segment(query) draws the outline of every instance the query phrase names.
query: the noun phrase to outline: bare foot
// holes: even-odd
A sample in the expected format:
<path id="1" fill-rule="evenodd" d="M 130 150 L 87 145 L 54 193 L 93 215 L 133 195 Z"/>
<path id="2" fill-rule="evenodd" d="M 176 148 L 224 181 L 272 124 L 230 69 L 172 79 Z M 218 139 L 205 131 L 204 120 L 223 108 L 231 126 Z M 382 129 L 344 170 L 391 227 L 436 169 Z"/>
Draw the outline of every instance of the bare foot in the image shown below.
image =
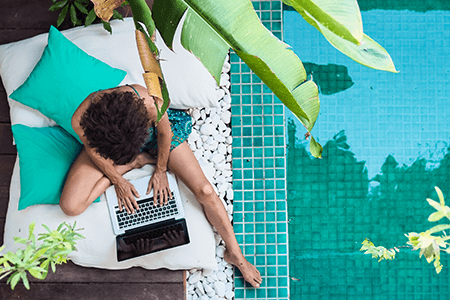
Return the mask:
<path id="1" fill-rule="evenodd" d="M 262 279 L 260 273 L 255 266 L 248 262 L 242 254 L 234 255 L 227 249 L 224 255 L 224 259 L 231 264 L 232 264 L 239 268 L 245 280 L 249 283 L 254 287 L 259 287 L 262 282 Z"/>

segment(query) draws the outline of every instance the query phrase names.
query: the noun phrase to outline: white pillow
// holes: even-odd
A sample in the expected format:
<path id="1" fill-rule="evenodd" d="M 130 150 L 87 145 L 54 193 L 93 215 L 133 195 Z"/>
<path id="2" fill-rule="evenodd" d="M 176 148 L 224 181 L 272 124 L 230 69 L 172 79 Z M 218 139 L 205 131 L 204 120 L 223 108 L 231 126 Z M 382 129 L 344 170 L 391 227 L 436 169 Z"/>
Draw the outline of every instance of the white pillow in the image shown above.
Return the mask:
<path id="1" fill-rule="evenodd" d="M 205 216 L 201 206 L 187 187 L 182 182 L 178 181 L 181 198 L 183 202 L 190 240 L 189 244 L 158 252 L 117 263 L 115 239 L 105 198 L 103 194 L 100 202 L 91 204 L 86 211 L 79 216 L 71 217 L 65 215 L 58 205 L 35 205 L 19 211 L 18 206 L 20 194 L 20 179 L 19 164 L 17 158 L 12 177 L 10 191 L 10 200 L 5 224 L 4 243 L 6 247 L 3 253 L 7 251 L 15 251 L 19 246 L 14 243 L 14 236 L 26 237 L 28 233 L 28 227 L 31 222 L 36 221 L 36 235 L 45 231 L 41 224 L 45 224 L 54 230 L 63 221 L 73 224 L 76 220 L 78 228 L 85 228 L 80 232 L 86 239 L 76 242 L 78 251 L 72 252 L 69 256 L 76 265 L 109 269 L 123 269 L 138 266 L 148 269 L 168 268 L 173 270 L 180 269 L 202 268 L 206 272 L 212 272 L 218 269 L 215 257 L 215 241 L 212 229 Z M 145 176 L 153 171 L 153 166 L 147 165 L 143 168 L 126 173 L 124 177 L 128 180 Z M 212 178 L 213 170 L 208 164 L 201 167 L 208 179 Z"/>
<path id="2" fill-rule="evenodd" d="M 161 64 L 162 70 L 165 77 L 171 100 L 171 108 L 184 109 L 199 107 L 219 107 L 218 101 L 223 94 L 220 90 L 212 76 L 195 56 L 180 46 L 179 35 L 175 42 L 176 54 L 166 47 L 161 37 L 157 34 L 157 45 L 161 52 L 161 58 L 165 59 Z M 112 20 L 113 34 L 111 35 L 103 29 L 101 24 L 92 25 L 87 27 L 77 27 L 62 32 L 66 37 L 87 53 L 116 68 L 124 70 L 128 73 L 120 85 L 129 84 L 140 84 L 146 86 L 142 76 L 143 71 L 140 61 L 135 39 L 133 18 L 126 18 L 125 21 Z M 0 73 L 7 95 L 9 95 L 27 79 L 34 67 L 39 60 L 46 45 L 48 34 L 42 34 L 32 38 L 0 46 Z M 21 116 L 26 115 L 23 124 L 32 127 L 39 127 L 55 125 L 53 121 L 36 111 L 8 98 L 11 111 L 11 124 L 16 124 Z"/>

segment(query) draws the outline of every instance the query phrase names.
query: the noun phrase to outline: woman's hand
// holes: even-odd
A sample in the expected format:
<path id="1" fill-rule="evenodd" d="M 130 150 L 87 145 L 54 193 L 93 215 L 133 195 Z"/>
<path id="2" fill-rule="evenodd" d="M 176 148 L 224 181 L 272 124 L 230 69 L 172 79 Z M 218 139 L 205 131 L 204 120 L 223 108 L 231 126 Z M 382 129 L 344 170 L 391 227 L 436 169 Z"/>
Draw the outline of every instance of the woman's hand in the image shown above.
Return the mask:
<path id="1" fill-rule="evenodd" d="M 157 206 L 158 198 L 160 201 L 160 207 L 167 203 L 169 198 L 172 198 L 172 194 L 169 185 L 166 172 L 156 168 L 150 180 L 148 185 L 147 194 L 149 194 L 153 188 L 153 193 L 154 205 Z"/>
<path id="2" fill-rule="evenodd" d="M 139 207 L 135 198 L 135 197 L 139 198 L 140 196 L 134 186 L 128 181 L 122 177 L 118 179 L 114 184 L 118 200 L 119 209 L 121 212 L 124 207 L 128 213 L 135 213 L 135 209 L 139 210 Z"/>

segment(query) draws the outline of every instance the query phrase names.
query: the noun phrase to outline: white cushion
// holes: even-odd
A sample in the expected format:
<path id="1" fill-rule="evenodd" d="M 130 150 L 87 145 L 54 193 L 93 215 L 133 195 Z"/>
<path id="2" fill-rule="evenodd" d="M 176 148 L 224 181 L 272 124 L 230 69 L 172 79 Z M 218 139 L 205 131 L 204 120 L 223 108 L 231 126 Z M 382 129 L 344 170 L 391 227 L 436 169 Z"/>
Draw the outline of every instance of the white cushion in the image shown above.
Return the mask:
<path id="1" fill-rule="evenodd" d="M 183 109 L 199 107 L 219 107 L 218 101 L 222 95 L 213 77 L 195 56 L 180 46 L 179 33 L 174 41 L 177 54 L 167 48 L 158 32 L 157 39 L 157 45 L 161 53 L 161 65 L 171 100 L 171 108 Z M 126 71 L 127 75 L 121 84 L 139 84 L 146 86 L 142 76 L 143 71 L 140 61 L 135 39 L 133 18 L 126 18 L 124 22 L 117 20 L 112 21 L 113 34 L 111 35 L 99 24 L 62 31 L 65 36 L 79 47 L 89 54 L 112 66 Z M 43 34 L 24 40 L 3 45 L 0 45 L 0 74 L 8 96 L 27 79 L 34 67 L 39 60 L 46 45 L 48 34 Z M 32 127 L 41 127 L 56 124 L 37 111 L 8 98 L 11 111 L 11 124 L 19 123 L 18 119 L 24 115 L 23 124 Z"/>
<path id="2" fill-rule="evenodd" d="M 6 247 L 5 251 L 15 251 L 19 245 L 14 244 L 13 236 L 26 237 L 29 223 L 36 221 L 36 233 L 43 232 L 42 223 L 54 229 L 63 221 L 71 223 L 77 221 L 78 227 L 85 228 L 81 233 L 87 238 L 78 242 L 78 251 L 69 255 L 77 265 L 113 269 L 122 269 L 138 266 L 149 269 L 167 268 L 176 269 L 202 268 L 206 271 L 213 271 L 217 269 L 215 257 L 215 243 L 213 231 L 205 216 L 202 208 L 193 195 L 183 183 L 179 182 L 180 194 L 183 200 L 190 239 L 190 244 L 117 263 L 116 258 L 115 241 L 104 196 L 101 197 L 101 202 L 92 204 L 81 216 L 69 217 L 63 213 L 58 205 L 34 205 L 18 212 L 18 203 L 20 195 L 20 178 L 18 158 L 12 176 L 8 209 L 5 226 L 4 243 Z M 86 28 L 81 27 L 63 31 L 63 34 L 89 54 L 114 67 L 122 69 L 129 73 L 121 84 L 131 84 L 138 83 L 145 86 L 142 76 L 142 71 L 134 37 L 134 24 L 130 18 L 124 21 L 112 21 L 114 34 L 110 35 L 99 25 L 93 25 Z M 42 34 L 29 39 L 0 46 L 0 74 L 8 96 L 25 81 L 40 58 L 47 41 L 48 34 Z M 202 70 L 194 68 L 199 75 L 177 77 L 176 66 L 169 67 L 172 61 L 177 67 L 179 62 L 175 58 L 166 60 L 167 67 L 162 67 L 165 74 L 170 73 L 169 69 L 176 73 L 168 76 L 167 81 L 173 108 L 204 107 L 217 106 L 218 99 L 215 81 L 205 68 Z M 57 125 L 53 121 L 37 111 L 8 98 L 12 124 L 22 124 L 32 127 L 40 127 Z M 134 170 L 124 176 L 128 179 L 142 177 L 152 172 L 152 166 L 146 166 L 140 170 Z M 209 166 L 201 166 L 210 181 L 214 170 Z M 183 59 L 195 63 L 200 62 L 192 55 Z M 186 66 L 179 66 L 183 70 L 179 73 L 184 75 Z M 177 95 L 188 95 L 178 101 Z M 170 50 L 163 50 L 167 55 Z M 172 91 L 179 88 L 177 92 Z"/>
<path id="3" fill-rule="evenodd" d="M 205 272 L 217 271 L 217 265 L 215 257 L 215 243 L 213 231 L 205 216 L 201 206 L 187 187 L 182 182 L 178 181 L 179 188 L 185 211 L 185 215 L 190 239 L 189 244 L 131 259 L 119 263 L 116 259 L 116 250 L 115 239 L 106 202 L 104 195 L 101 196 L 101 202 L 92 204 L 82 215 L 72 217 L 66 216 L 57 205 L 35 205 L 19 211 L 18 204 L 20 193 L 20 184 L 19 165 L 17 160 L 14 168 L 10 191 L 10 200 L 6 220 L 4 238 L 5 251 L 14 251 L 20 246 L 14 243 L 14 237 L 28 237 L 28 227 L 31 222 L 36 221 L 36 234 L 46 232 L 41 224 L 44 224 L 55 230 L 60 223 L 65 222 L 72 224 L 77 221 L 77 228 L 85 228 L 80 233 L 85 236 L 85 239 L 78 241 L 76 246 L 79 251 L 73 252 L 69 255 L 74 263 L 82 266 L 112 269 L 123 269 L 138 266 L 148 269 L 168 268 L 173 270 L 180 269 L 202 268 Z M 145 176 L 153 171 L 153 166 L 147 165 L 144 168 L 127 173 L 124 177 L 128 180 Z M 208 178 L 212 178 L 213 169 L 206 165 L 201 167 Z"/>

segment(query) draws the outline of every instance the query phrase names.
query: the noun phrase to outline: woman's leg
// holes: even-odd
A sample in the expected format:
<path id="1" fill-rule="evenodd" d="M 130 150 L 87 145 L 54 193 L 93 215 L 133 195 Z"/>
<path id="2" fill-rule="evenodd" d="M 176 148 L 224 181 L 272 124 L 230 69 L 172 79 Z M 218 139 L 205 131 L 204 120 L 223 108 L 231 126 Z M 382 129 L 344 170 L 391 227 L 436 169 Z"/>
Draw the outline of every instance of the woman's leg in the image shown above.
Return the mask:
<path id="1" fill-rule="evenodd" d="M 64 213 L 71 216 L 79 215 L 86 210 L 88 206 L 104 192 L 111 184 L 110 180 L 99 170 L 89 157 L 84 147 L 73 163 L 69 171 L 63 191 L 60 200 L 60 206 Z M 117 171 L 121 175 L 133 169 L 142 167 L 144 165 L 150 163 L 155 163 L 155 159 L 151 158 L 148 153 L 143 153 L 137 157 L 134 161 L 126 165 L 116 165 L 115 167 Z"/>
<path id="2" fill-rule="evenodd" d="M 245 259 L 237 242 L 234 231 L 225 209 L 221 201 L 213 189 L 213 188 L 205 176 L 197 160 L 186 142 L 184 142 L 171 151 L 168 162 L 168 167 L 194 194 L 199 202 L 203 207 L 208 220 L 216 229 L 221 236 L 227 246 L 227 250 L 225 254 L 225 259 L 239 268 L 245 280 L 255 287 L 258 287 L 262 281 L 259 271 Z"/>

